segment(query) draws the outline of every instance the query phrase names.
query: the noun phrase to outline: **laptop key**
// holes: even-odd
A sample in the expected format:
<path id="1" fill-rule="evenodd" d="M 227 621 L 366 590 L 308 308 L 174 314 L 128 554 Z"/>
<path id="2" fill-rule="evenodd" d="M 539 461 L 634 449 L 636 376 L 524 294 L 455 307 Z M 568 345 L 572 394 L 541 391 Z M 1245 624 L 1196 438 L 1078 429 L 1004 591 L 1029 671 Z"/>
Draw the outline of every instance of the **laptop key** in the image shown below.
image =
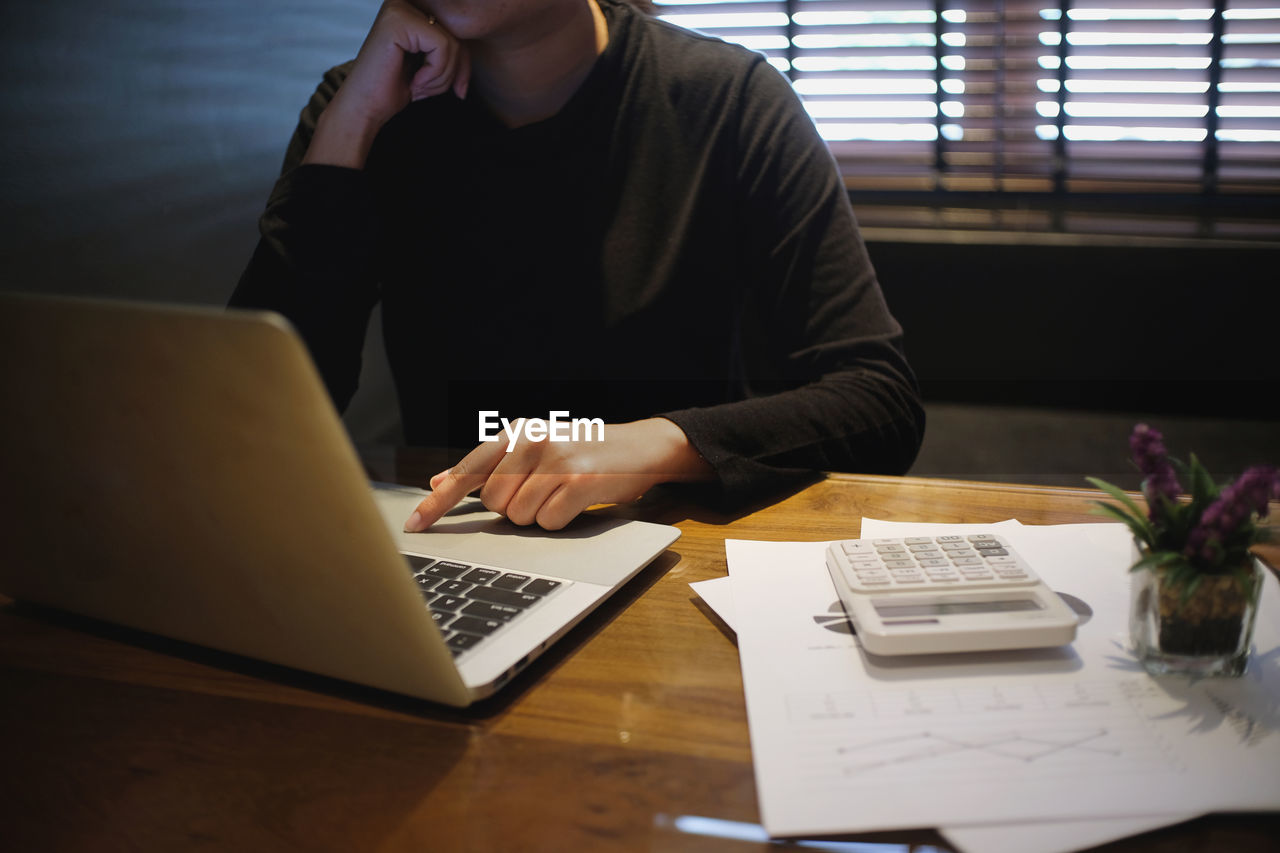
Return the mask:
<path id="1" fill-rule="evenodd" d="M 430 566 L 424 570 L 425 574 L 431 575 L 439 578 L 452 579 L 458 578 L 464 573 L 472 567 L 464 564 L 453 563 L 445 561 L 441 561 Z"/>
<path id="2" fill-rule="evenodd" d="M 463 575 L 461 579 L 475 584 L 482 585 L 488 583 L 501 574 L 498 570 L 479 568 L 475 568 Z"/>
<path id="3" fill-rule="evenodd" d="M 506 573 L 489 584 L 491 587 L 509 590 L 515 590 L 519 589 L 530 580 L 530 576 L 514 573 Z"/>
<path id="4" fill-rule="evenodd" d="M 462 595 L 471 589 L 472 585 L 460 580 L 452 580 L 441 583 L 436 589 L 437 592 L 452 595 Z"/>
<path id="5" fill-rule="evenodd" d="M 446 640 L 447 645 L 453 649 L 459 651 L 464 651 L 473 647 L 483 639 L 483 636 L 474 634 L 462 633 L 455 633 Z"/>
<path id="6" fill-rule="evenodd" d="M 431 616 L 438 626 L 442 628 L 446 627 L 452 622 L 456 615 L 447 611 L 438 611 L 432 610 Z"/>
<path id="7" fill-rule="evenodd" d="M 467 597 L 474 600 L 495 603 L 523 609 L 541 600 L 541 596 L 524 592 L 518 592 L 481 586 L 467 591 Z"/>
<path id="8" fill-rule="evenodd" d="M 505 621 L 498 619 L 484 619 L 473 616 L 458 616 L 450 625 L 452 629 L 469 634 L 475 634 L 486 636 L 504 625 Z"/>
<path id="9" fill-rule="evenodd" d="M 467 599 L 460 596 L 448 595 L 441 595 L 429 603 L 430 609 L 435 610 L 456 611 L 461 607 L 467 603 Z"/>
<path id="10" fill-rule="evenodd" d="M 539 578 L 532 581 L 523 589 L 524 592 L 540 596 L 548 594 L 563 584 L 559 581 Z"/>
<path id="11" fill-rule="evenodd" d="M 520 608 L 488 602 L 478 601 L 471 601 L 460 612 L 464 614 L 489 619 L 497 619 L 504 622 L 523 612 Z"/>

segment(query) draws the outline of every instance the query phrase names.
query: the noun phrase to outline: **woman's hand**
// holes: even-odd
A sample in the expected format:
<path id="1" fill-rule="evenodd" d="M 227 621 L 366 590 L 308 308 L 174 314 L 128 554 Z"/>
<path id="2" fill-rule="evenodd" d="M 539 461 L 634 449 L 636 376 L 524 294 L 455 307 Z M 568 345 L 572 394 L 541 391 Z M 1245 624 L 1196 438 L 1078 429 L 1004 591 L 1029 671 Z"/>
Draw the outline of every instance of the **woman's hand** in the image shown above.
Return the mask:
<path id="1" fill-rule="evenodd" d="M 507 453 L 510 437 L 505 430 L 495 442 L 484 442 L 453 467 L 431 478 L 432 494 L 423 499 L 405 524 L 405 532 L 417 532 L 426 529 L 478 486 L 484 506 L 523 526 L 535 523 L 548 530 L 558 530 L 591 505 L 635 500 L 656 483 L 710 478 L 712 469 L 696 452 L 679 426 L 663 418 L 653 418 L 629 423 L 605 425 L 603 441 L 531 441 L 519 435 L 513 450 Z"/>
<path id="2" fill-rule="evenodd" d="M 470 60 L 466 48 L 419 6 L 407 0 L 385 0 L 358 54 L 352 70 L 319 119 L 313 139 L 302 162 L 362 168 L 373 140 L 386 122 L 413 101 L 452 91 L 464 98 L 470 81 Z"/>

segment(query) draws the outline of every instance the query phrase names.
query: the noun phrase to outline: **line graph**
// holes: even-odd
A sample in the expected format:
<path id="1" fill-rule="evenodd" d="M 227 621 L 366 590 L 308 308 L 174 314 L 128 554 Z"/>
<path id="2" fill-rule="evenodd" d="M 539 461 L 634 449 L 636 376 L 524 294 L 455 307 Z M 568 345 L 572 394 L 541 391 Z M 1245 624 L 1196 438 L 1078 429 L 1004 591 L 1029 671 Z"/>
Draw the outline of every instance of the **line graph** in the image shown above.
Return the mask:
<path id="1" fill-rule="evenodd" d="M 1004 784 L 1012 773 L 1020 778 L 1085 778 L 1098 773 L 1130 775 L 1173 771 L 1167 746 L 1148 724 L 1147 713 L 1136 710 L 1146 700 L 1147 687 L 1102 681 L 1056 683 L 952 684 L 787 694 L 786 712 L 795 737 L 793 759 L 816 779 L 855 785 L 887 783 L 891 780 L 956 779 Z"/>
<path id="2" fill-rule="evenodd" d="M 835 748 L 844 775 L 853 775 L 887 767 L 970 753 L 1026 764 L 1037 762 L 1066 751 L 1118 756 L 1122 750 L 1098 744 L 1109 735 L 1106 728 L 1034 731 L 1025 733 L 1018 731 L 962 736 L 949 733 L 928 731 L 885 738 Z"/>

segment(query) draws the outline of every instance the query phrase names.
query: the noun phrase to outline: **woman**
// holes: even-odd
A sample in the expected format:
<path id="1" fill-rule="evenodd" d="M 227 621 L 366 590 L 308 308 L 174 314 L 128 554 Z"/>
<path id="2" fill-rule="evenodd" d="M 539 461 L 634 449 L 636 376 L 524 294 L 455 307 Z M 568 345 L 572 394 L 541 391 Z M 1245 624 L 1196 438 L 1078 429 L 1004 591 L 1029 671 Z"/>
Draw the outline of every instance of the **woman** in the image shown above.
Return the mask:
<path id="1" fill-rule="evenodd" d="M 915 383 L 901 350 L 901 330 L 887 311 L 833 161 L 788 83 L 759 54 L 659 22 L 618 0 L 386 0 L 356 60 L 329 72 L 304 112 L 261 224 L 262 238 L 232 304 L 279 309 L 297 325 L 340 409 L 354 392 L 364 331 L 373 305 L 381 299 L 386 343 L 408 441 L 433 446 L 479 445 L 431 482 L 434 491 L 405 524 L 410 532 L 426 528 L 470 490 L 514 522 L 557 529 L 593 503 L 629 501 L 660 482 L 709 480 L 730 501 L 757 497 L 820 469 L 904 473 L 918 449 L 924 423 Z M 603 439 L 479 441 L 478 414 L 539 416 L 552 410 L 607 422 Z"/>

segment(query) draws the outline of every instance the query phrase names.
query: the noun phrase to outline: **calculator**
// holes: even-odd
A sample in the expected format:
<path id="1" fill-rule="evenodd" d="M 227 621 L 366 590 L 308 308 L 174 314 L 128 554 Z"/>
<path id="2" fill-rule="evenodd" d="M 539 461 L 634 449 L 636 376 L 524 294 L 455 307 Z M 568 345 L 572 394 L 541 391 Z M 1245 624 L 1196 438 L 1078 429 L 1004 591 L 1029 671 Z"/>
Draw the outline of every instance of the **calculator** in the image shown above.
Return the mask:
<path id="1" fill-rule="evenodd" d="M 1059 646 L 1074 641 L 1078 619 L 1070 607 L 1044 583 L 1003 537 L 989 533 L 969 535 L 841 540 L 828 546 L 826 564 L 842 603 L 864 650 L 876 655 L 901 655 L 1014 649 Z"/>

